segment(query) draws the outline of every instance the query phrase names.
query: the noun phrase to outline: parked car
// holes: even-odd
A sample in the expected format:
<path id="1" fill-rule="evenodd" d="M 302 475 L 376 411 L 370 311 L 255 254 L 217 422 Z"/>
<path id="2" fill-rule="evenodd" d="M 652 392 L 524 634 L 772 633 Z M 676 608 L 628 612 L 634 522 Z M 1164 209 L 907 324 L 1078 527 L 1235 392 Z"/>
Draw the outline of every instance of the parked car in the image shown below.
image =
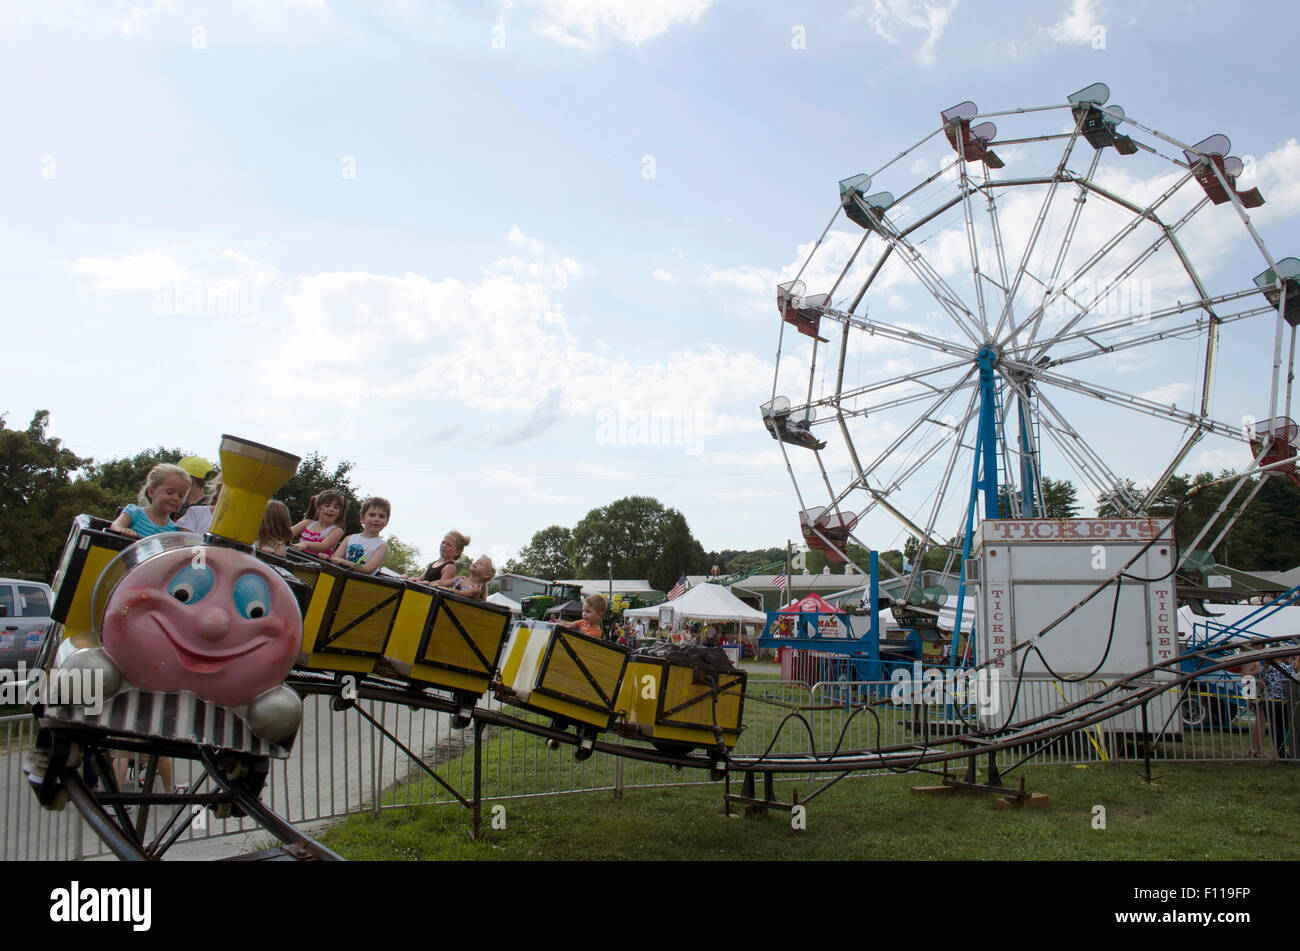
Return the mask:
<path id="1" fill-rule="evenodd" d="M 16 669 L 21 662 L 29 668 L 33 666 L 42 644 L 52 625 L 51 612 L 52 592 L 50 587 L 42 583 L 18 579 L 0 578 L 0 668 Z"/>

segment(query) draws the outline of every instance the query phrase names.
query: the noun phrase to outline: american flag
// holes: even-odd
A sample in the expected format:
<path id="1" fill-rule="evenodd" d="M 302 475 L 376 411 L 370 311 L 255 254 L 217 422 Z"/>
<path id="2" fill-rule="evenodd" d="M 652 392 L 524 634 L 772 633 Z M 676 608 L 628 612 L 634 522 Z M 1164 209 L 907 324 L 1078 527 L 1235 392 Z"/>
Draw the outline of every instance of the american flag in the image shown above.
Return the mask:
<path id="1" fill-rule="evenodd" d="M 783 572 L 775 577 L 774 582 L 775 586 L 784 592 L 786 590 L 788 582 L 787 577 Z"/>
<path id="2" fill-rule="evenodd" d="M 668 594 L 668 600 L 673 600 L 683 594 L 687 589 L 686 579 L 684 575 L 681 578 Z"/>

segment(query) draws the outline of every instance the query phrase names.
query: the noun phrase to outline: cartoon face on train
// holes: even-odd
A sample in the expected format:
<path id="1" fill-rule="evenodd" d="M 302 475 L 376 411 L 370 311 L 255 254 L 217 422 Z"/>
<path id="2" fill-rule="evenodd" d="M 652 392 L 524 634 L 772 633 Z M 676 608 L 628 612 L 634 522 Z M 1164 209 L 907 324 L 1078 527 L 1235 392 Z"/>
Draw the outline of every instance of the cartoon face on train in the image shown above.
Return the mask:
<path id="1" fill-rule="evenodd" d="M 115 587 L 104 612 L 102 636 L 104 650 L 132 685 L 145 690 L 168 692 L 188 690 L 215 704 L 239 707 L 280 684 L 292 666 L 301 642 L 301 621 L 297 604 L 287 584 L 257 559 L 233 549 L 206 547 L 167 551 L 132 567 Z"/>

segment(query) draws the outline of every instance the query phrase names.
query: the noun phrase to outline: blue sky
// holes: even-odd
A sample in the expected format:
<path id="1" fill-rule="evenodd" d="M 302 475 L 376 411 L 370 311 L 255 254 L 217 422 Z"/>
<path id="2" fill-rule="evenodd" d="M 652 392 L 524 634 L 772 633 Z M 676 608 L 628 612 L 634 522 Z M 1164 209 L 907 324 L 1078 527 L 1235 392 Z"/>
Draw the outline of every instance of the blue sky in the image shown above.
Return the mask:
<path id="1" fill-rule="evenodd" d="M 50 2 L 0 10 L 0 77 L 11 92 L 0 169 L 5 191 L 0 243 L 9 360 L 1 409 L 14 427 L 49 408 L 56 434 L 78 453 L 104 459 L 161 443 L 213 455 L 221 432 L 356 463 L 355 483 L 394 502 L 391 531 L 431 554 L 449 527 L 473 535 L 472 549 L 507 558 L 547 524 L 574 525 L 590 508 L 635 493 L 681 509 L 705 549 L 763 547 L 798 538 L 797 502 L 782 456 L 755 411 L 772 393 L 778 331 L 774 285 L 793 276 L 837 206 L 839 179 L 879 168 L 939 127 L 939 111 L 968 98 L 988 112 L 1060 104 L 1076 89 L 1103 80 L 1132 119 L 1187 144 L 1223 131 L 1268 202 L 1250 217 L 1275 258 L 1300 250 L 1300 154 L 1291 64 L 1297 14 L 1284 3 L 1221 4 L 863 0 L 801 4 L 682 0 L 526 0 L 472 3 L 192 2 Z M 1060 406 L 1117 474 L 1154 479 L 1179 445 L 1180 425 L 1059 398 Z M 1267 414 L 1273 324 L 1255 318 L 1224 327 L 1212 415 L 1230 421 Z M 1204 344 L 1192 335 L 1099 364 L 1091 380 L 1185 408 L 1195 403 Z M 1230 206 L 1202 210 L 1184 232 L 1187 253 L 1214 293 L 1243 288 L 1265 263 Z M 902 271 L 871 292 L 867 314 L 941 336 L 952 332 Z M 934 357 L 854 332 L 845 385 L 921 369 Z M 939 137 L 877 175 L 876 186 L 902 194 L 954 157 Z M 827 292 L 862 232 L 840 219 L 805 275 L 809 293 Z M 1143 197 L 1180 170 L 1147 153 L 1126 167 L 1108 149 L 1109 183 Z M 956 283 L 963 272 L 961 215 L 938 222 L 923 251 Z M 779 391 L 796 397 L 808 387 L 808 340 L 785 335 Z M 1189 454 L 1185 470 L 1246 465 L 1242 443 L 1206 438 Z M 1031 187 L 1007 198 L 1003 228 L 1013 259 L 1038 206 Z M 1164 251 L 1137 276 L 1153 306 L 1183 297 Z M 867 456 L 909 423 L 902 411 L 864 420 L 852 438 Z M 1000 118 L 1001 137 L 1059 133 L 1068 111 Z M 931 467 L 916 472 L 896 498 L 921 513 L 942 475 Z M 1007 146 L 1008 173 L 1052 162 L 1058 144 Z M 809 504 L 824 504 L 828 493 L 809 453 L 790 457 Z M 850 477 L 843 439 L 828 429 L 827 480 L 837 491 Z M 900 526 L 872 513 L 861 536 L 880 549 L 902 545 Z M 1107 222 L 1085 221 L 1069 261 L 1101 245 Z M 1047 474 L 1078 481 L 1067 460 L 1047 458 Z"/>

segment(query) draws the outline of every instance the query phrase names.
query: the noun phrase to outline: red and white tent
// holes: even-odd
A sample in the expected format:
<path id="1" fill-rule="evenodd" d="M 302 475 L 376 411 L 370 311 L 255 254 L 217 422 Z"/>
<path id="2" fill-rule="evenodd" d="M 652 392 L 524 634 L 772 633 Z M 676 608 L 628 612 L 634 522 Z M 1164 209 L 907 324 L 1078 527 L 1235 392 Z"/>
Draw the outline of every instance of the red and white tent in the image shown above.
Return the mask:
<path id="1" fill-rule="evenodd" d="M 818 633 L 820 637 L 847 638 L 852 635 L 839 608 L 830 603 L 816 593 L 812 593 L 795 600 L 779 609 L 779 614 L 796 615 L 802 613 L 818 613 Z"/>

